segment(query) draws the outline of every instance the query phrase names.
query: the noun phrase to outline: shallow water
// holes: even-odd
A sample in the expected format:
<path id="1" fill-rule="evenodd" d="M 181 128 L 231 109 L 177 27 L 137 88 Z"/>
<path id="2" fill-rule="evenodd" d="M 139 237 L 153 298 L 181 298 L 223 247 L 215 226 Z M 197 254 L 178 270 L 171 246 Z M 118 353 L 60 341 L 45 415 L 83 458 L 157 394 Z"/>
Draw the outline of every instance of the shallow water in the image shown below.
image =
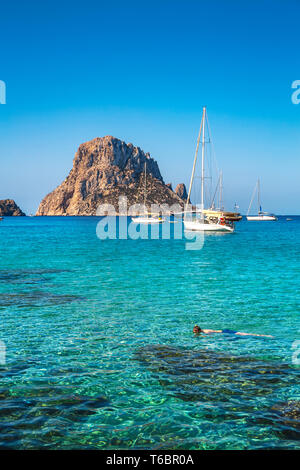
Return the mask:
<path id="1" fill-rule="evenodd" d="M 300 217 L 288 223 L 283 217 L 277 222 L 240 222 L 234 234 L 207 236 L 202 250 L 185 250 L 185 240 L 99 240 L 96 235 L 97 217 L 59 217 L 29 218 L 5 218 L 0 224 L 0 339 L 6 345 L 6 364 L 0 365 L 0 444 L 1 448 L 104 449 L 227 449 L 299 448 L 300 420 L 299 366 L 297 352 L 299 336 L 299 253 Z M 193 336 L 192 329 L 195 322 L 206 328 L 227 328 L 249 332 L 274 335 L 275 339 L 226 335 Z"/>

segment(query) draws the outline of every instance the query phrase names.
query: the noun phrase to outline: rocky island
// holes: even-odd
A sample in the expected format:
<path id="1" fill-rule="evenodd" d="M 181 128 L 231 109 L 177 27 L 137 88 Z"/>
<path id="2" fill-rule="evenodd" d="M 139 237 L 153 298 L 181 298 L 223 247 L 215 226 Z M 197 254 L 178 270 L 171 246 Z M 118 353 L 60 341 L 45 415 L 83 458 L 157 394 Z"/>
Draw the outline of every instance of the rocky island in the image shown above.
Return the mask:
<path id="1" fill-rule="evenodd" d="M 186 195 L 185 185 L 178 185 L 174 193 L 170 184 L 166 185 L 163 180 L 157 162 L 141 149 L 111 136 L 99 137 L 80 145 L 75 155 L 70 173 L 62 183 L 42 200 L 36 215 L 41 216 L 68 215 L 81 215 L 88 216 L 95 215 L 99 204 L 111 204 L 117 209 L 120 196 L 126 196 L 128 201 L 128 207 L 134 204 L 143 203 L 145 183 L 144 169 L 146 164 L 147 207 L 153 204 L 179 204 L 183 206 Z"/>
<path id="2" fill-rule="evenodd" d="M 7 216 L 25 216 L 25 214 L 18 206 L 13 199 L 6 199 L 4 200 L 0 200 L 0 217 Z"/>

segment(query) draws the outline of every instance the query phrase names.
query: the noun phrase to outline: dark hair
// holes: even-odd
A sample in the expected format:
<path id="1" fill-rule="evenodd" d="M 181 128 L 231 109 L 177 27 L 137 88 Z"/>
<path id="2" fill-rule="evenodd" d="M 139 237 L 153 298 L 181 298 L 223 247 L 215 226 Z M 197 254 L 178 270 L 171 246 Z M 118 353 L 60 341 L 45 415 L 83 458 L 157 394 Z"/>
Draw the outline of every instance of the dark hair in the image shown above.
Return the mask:
<path id="1" fill-rule="evenodd" d="M 200 333 L 201 332 L 201 328 L 197 325 L 195 325 L 193 329 L 194 333 L 196 331 Z"/>

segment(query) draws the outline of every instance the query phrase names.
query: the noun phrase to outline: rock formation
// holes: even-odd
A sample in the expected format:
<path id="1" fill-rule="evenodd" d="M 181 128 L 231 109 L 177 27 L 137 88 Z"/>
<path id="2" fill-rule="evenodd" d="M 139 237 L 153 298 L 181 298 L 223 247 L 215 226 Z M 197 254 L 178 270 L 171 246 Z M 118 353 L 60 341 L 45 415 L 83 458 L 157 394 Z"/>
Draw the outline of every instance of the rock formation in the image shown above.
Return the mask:
<path id="1" fill-rule="evenodd" d="M 17 205 L 14 200 L 10 199 L 6 199 L 4 200 L 0 200 L 0 216 L 24 216 L 26 215 L 22 211 Z"/>
<path id="2" fill-rule="evenodd" d="M 181 183 L 176 186 L 175 192 L 180 198 L 186 202 L 188 196 L 185 184 Z"/>
<path id="3" fill-rule="evenodd" d="M 177 204 L 183 205 L 183 200 L 164 183 L 157 163 L 148 153 L 144 153 L 140 148 L 122 141 L 111 136 L 106 136 L 101 138 L 96 138 L 79 146 L 73 161 L 73 167 L 64 182 L 43 199 L 39 207 L 36 215 L 95 215 L 99 204 L 111 204 L 117 209 L 120 196 L 127 196 L 128 206 L 139 203 L 143 205 L 145 190 L 145 176 L 144 172 L 146 163 L 147 206 L 165 203 L 170 205 Z"/>

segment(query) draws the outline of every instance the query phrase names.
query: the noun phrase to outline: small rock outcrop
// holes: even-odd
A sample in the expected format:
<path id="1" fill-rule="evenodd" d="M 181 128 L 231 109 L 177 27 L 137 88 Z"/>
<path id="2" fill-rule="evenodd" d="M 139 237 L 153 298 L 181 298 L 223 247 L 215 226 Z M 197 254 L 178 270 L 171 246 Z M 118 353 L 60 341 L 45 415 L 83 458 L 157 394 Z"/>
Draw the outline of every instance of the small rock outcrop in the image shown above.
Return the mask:
<path id="1" fill-rule="evenodd" d="M 291 401 L 277 403 L 271 407 L 268 418 L 277 423 L 278 428 L 277 432 L 287 439 L 300 440 L 300 400 L 289 400 Z"/>
<path id="2" fill-rule="evenodd" d="M 183 183 L 176 185 L 175 194 L 179 197 L 186 202 L 188 196 L 185 184 Z"/>
<path id="3" fill-rule="evenodd" d="M 18 206 L 13 199 L 6 199 L 4 200 L 0 200 L 0 216 L 25 216 L 25 214 Z"/>
<path id="4" fill-rule="evenodd" d="M 165 203 L 170 205 L 177 204 L 183 205 L 183 200 L 164 183 L 157 163 L 148 153 L 144 153 L 140 148 L 110 136 L 96 138 L 79 146 L 73 161 L 73 167 L 64 182 L 42 200 L 36 215 L 95 215 L 99 204 L 111 204 L 117 209 L 120 196 L 127 196 L 128 207 L 134 204 L 143 204 L 146 184 L 147 206 Z M 145 163 L 147 176 L 145 177 Z"/>

